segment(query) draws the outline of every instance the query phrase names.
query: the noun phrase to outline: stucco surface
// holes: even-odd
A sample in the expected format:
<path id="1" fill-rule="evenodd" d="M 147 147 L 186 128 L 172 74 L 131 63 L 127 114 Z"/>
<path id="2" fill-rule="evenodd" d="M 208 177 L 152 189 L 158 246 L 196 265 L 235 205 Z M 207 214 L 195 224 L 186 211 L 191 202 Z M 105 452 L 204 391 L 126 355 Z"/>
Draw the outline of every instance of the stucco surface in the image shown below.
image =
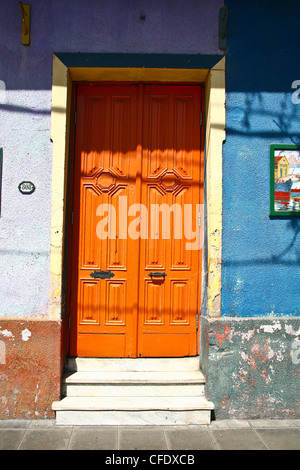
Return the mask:
<path id="1" fill-rule="evenodd" d="M 300 237 L 300 218 L 273 218 L 269 217 L 270 193 L 270 145 L 275 143 L 284 144 L 300 144 L 300 105 L 293 102 L 292 95 L 295 90 L 291 88 L 292 82 L 300 77 L 299 61 L 295 60 L 296 45 L 298 40 L 297 25 L 300 12 L 299 2 L 292 1 L 287 4 L 281 1 L 251 2 L 246 11 L 238 1 L 231 0 L 227 3 L 230 10 L 228 28 L 228 50 L 226 54 L 226 142 L 223 148 L 223 222 L 222 259 L 222 315 L 237 317 L 299 315 Z"/>
<path id="2" fill-rule="evenodd" d="M 1 248 L 0 267 L 1 298 L 0 317 L 49 318 L 50 249 L 52 153 L 53 145 L 50 139 L 51 89 L 52 83 L 52 59 L 55 52 L 190 54 L 218 54 L 218 13 L 220 2 L 215 0 L 209 2 L 192 0 L 155 0 L 150 2 L 133 0 L 124 2 L 120 0 L 106 1 L 89 0 L 88 2 L 60 0 L 48 2 L 33 0 L 31 4 L 31 44 L 27 47 L 21 46 L 21 19 L 19 3 L 7 2 L 2 7 L 3 22 L 0 40 L 0 78 L 1 82 L 0 105 L 0 145 L 3 149 L 2 195 L 1 208 L 0 231 Z M 25 180 L 32 181 L 37 188 L 32 195 L 21 195 L 18 190 L 19 183 Z"/>
<path id="3" fill-rule="evenodd" d="M 59 399 L 62 367 L 61 350 L 61 323 L 37 320 L 24 321 L 10 320 L 1 320 L 0 327 L 0 419 L 28 418 L 32 419 L 43 418 L 50 418 L 54 416 L 51 406 L 52 401 Z"/>
<path id="4" fill-rule="evenodd" d="M 154 0 L 150 2 L 145 0 L 110 0 L 93 0 L 83 1 L 54 0 L 47 2 L 39 0 L 31 0 L 31 47 L 21 47 L 21 28 L 20 8 L 18 3 L 6 2 L 2 13 L 6 20 L 2 32 L 1 56 L 7 67 L 1 71 L 3 78 L 11 89 L 51 89 L 51 57 L 54 52 L 141 53 L 218 54 L 218 11 L 223 2 L 219 0 Z"/>
<path id="5" fill-rule="evenodd" d="M 207 396 L 214 402 L 216 419 L 234 418 L 239 419 L 255 419 L 267 417 L 278 418 L 294 418 L 299 416 L 299 393 L 300 335 L 299 320 L 290 317 L 286 318 L 224 319 L 203 321 L 202 327 L 208 337 L 206 354 L 203 355 L 202 367 L 207 378 Z"/>
<path id="6" fill-rule="evenodd" d="M 48 312 L 49 270 L 50 216 L 51 201 L 49 196 L 51 187 L 51 153 L 52 145 L 49 138 L 51 95 L 49 91 L 33 90 L 15 91 L 7 90 L 5 94 L 5 102 L 0 104 L 0 113 L 1 135 L 0 144 L 3 148 L 3 169 L 0 228 L 1 249 L 0 266 L 1 299 L 0 316 L 25 317 L 46 317 Z M 32 181 L 37 189 L 30 195 L 22 195 L 18 189 L 18 185 L 23 181 Z"/>

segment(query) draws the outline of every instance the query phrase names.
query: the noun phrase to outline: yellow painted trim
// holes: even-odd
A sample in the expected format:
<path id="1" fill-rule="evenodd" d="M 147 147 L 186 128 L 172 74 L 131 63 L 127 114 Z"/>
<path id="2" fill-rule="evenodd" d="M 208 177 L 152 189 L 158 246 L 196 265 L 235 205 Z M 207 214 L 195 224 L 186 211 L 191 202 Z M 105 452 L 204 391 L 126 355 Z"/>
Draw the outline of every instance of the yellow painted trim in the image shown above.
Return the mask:
<path id="1" fill-rule="evenodd" d="M 67 68 L 54 54 L 53 61 L 51 127 L 51 139 L 53 143 L 51 241 L 50 256 L 50 320 L 60 320 L 63 312 L 62 281 L 64 248 L 63 243 L 65 206 L 66 196 L 69 143 L 69 123 L 72 81 L 136 81 L 205 82 L 206 114 L 206 180 L 208 255 L 208 314 L 212 317 L 220 316 L 221 272 L 222 224 L 222 147 L 225 136 L 225 57 L 212 70 L 168 69 L 112 68 Z"/>
<path id="2" fill-rule="evenodd" d="M 52 204 L 51 217 L 50 265 L 50 296 L 49 315 L 51 320 L 57 320 L 61 319 L 62 313 L 62 286 L 63 252 L 64 217 L 65 209 L 66 173 L 68 158 L 68 121 L 70 101 L 68 70 L 66 66 L 54 55 L 53 62 L 52 97 L 51 118 L 51 139 L 53 143 L 52 176 L 52 191 L 51 200 Z"/>
<path id="3" fill-rule="evenodd" d="M 103 68 L 97 67 L 93 68 L 85 67 L 69 68 L 71 80 L 74 81 L 137 81 L 150 82 L 154 81 L 163 82 L 204 82 L 209 72 L 209 69 L 170 69 L 148 68 Z"/>
<path id="4" fill-rule="evenodd" d="M 206 125 L 206 189 L 207 211 L 207 220 L 208 274 L 208 317 L 217 317 L 221 316 L 221 272 L 222 250 L 222 164 L 223 144 L 225 137 L 225 56 L 215 67 L 211 69 L 205 82 Z"/>

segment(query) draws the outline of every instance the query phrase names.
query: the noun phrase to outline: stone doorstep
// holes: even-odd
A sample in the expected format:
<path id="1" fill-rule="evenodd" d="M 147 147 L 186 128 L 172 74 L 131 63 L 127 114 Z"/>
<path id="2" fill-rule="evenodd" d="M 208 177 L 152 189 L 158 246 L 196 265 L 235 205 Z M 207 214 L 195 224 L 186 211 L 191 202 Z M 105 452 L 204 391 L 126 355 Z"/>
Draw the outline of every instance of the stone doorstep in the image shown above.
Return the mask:
<path id="1" fill-rule="evenodd" d="M 77 358 L 71 357 L 66 360 L 65 371 L 95 371 L 107 372 L 112 371 L 121 372 L 125 371 L 130 372 L 145 371 L 163 371 L 173 372 L 186 371 L 199 371 L 199 356 L 194 357 L 172 358 L 136 358 L 132 359 L 126 358 Z"/>
<path id="2" fill-rule="evenodd" d="M 127 410 L 127 411 L 131 410 L 135 411 L 142 410 L 146 411 L 151 410 L 174 410 L 178 411 L 197 410 L 212 410 L 214 407 L 213 403 L 208 401 L 205 397 L 150 397 L 126 397 L 119 396 L 115 397 L 66 397 L 52 404 L 52 409 L 56 411 L 63 410 L 99 410 Z"/>
<path id="3" fill-rule="evenodd" d="M 157 396 L 171 397 L 174 396 L 205 396 L 205 391 L 204 384 L 175 384 L 177 385 L 169 384 L 122 384 L 124 385 L 116 384 L 111 385 L 109 384 L 68 384 L 64 383 L 62 388 L 64 396 L 100 396 L 104 397 L 123 396 L 123 397 L 146 396 L 150 397 Z"/>
<path id="4" fill-rule="evenodd" d="M 199 370 L 198 356 L 193 358 L 123 359 L 69 359 L 63 381 L 63 386 L 67 396 L 52 404 L 52 408 L 56 413 L 56 423 L 63 425 L 102 425 L 147 425 L 210 424 L 211 415 L 214 405 L 205 398 L 204 392 L 205 378 Z M 111 396 L 112 387 L 115 387 Z"/>
<path id="5" fill-rule="evenodd" d="M 137 411 L 131 410 L 98 411 L 80 410 L 64 410 L 56 412 L 56 425 L 63 426 L 121 426 L 157 426 L 200 425 L 209 425 L 211 421 L 211 410 L 141 410 Z"/>
<path id="6" fill-rule="evenodd" d="M 183 371 L 175 372 L 163 371 L 165 372 L 157 371 L 128 371 L 130 372 L 122 371 L 106 371 L 102 372 L 96 371 L 94 372 L 90 371 L 82 372 L 67 373 L 64 375 L 63 380 L 66 384 L 94 384 L 96 383 L 107 384 L 181 384 L 185 383 L 189 384 L 193 383 L 200 384 L 198 383 L 205 384 L 205 379 L 203 375 L 200 371 Z"/>
<path id="7" fill-rule="evenodd" d="M 184 372 L 177 373 L 173 372 L 110 372 L 80 372 L 68 373 L 64 376 L 63 383 L 63 394 L 67 396 L 172 396 L 204 396 L 205 379 L 200 371 Z"/>
<path id="8" fill-rule="evenodd" d="M 211 420 L 211 411 L 214 407 L 212 403 L 208 401 L 203 397 L 187 396 L 189 397 L 143 397 L 139 396 L 133 397 L 122 397 L 65 397 L 61 401 L 53 403 L 52 409 L 56 411 L 56 424 L 61 425 L 173 425 L 202 424 L 210 424 Z"/>

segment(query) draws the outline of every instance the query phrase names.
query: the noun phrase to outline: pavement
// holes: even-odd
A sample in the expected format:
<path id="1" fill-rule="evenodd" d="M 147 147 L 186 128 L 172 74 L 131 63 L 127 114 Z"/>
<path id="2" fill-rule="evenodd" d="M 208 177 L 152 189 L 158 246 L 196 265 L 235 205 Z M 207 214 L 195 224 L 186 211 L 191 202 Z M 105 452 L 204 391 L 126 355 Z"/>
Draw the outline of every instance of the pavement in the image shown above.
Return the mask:
<path id="1" fill-rule="evenodd" d="M 208 425 L 168 426 L 60 426 L 55 424 L 55 420 L 32 420 L 15 419 L 11 420 L 0 420 L 0 450 L 89 450 L 118 451 L 117 455 L 122 455 L 122 451 L 138 450 L 159 451 L 182 451 L 217 450 L 300 450 L 300 419 L 288 420 L 271 419 L 249 420 L 217 420 Z"/>

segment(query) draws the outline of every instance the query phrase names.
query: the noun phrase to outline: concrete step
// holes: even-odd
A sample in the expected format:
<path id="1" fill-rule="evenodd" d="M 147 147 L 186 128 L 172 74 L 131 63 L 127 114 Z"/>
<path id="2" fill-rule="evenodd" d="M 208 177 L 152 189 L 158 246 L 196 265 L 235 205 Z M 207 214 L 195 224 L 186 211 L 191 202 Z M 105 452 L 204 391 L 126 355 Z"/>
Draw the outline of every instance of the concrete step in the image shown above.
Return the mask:
<path id="1" fill-rule="evenodd" d="M 123 358 L 119 359 L 117 358 L 68 358 L 65 367 L 66 371 L 120 371 L 133 371 L 172 371 L 176 372 L 183 371 L 195 371 L 199 370 L 199 356 L 194 357 L 174 358 L 137 358 L 133 359 Z"/>
<path id="2" fill-rule="evenodd" d="M 63 384 L 62 390 L 64 396 L 73 397 L 113 397 L 117 396 L 130 397 L 148 396 L 149 397 L 160 396 L 164 397 L 171 396 L 169 397 L 182 396 L 205 396 L 204 384 L 197 385 L 199 384 L 169 385 L 163 385 L 155 384 L 150 386 L 140 384 L 131 385 L 127 384 L 123 385 L 96 384 L 92 385 L 84 384 Z"/>
<path id="3" fill-rule="evenodd" d="M 140 372 L 114 372 L 110 371 L 101 372 L 97 371 L 95 372 L 77 372 L 65 374 L 63 381 L 63 394 L 66 396 L 204 396 L 204 391 L 205 379 L 200 371 L 182 372 L 178 373 L 172 372 Z"/>
<path id="4" fill-rule="evenodd" d="M 88 397 L 65 397 L 61 401 L 52 403 L 52 409 L 56 411 L 56 424 L 61 425 L 146 425 L 204 424 L 209 424 L 211 412 L 213 408 L 213 404 L 205 399 L 205 397 L 193 397 L 190 396 L 186 397 Z"/>
<path id="5" fill-rule="evenodd" d="M 117 371 L 106 371 L 102 372 L 96 371 L 94 372 L 89 371 L 85 372 L 65 373 L 64 380 L 65 383 L 114 383 L 121 384 L 125 382 L 128 383 L 147 383 L 152 384 L 171 383 L 205 383 L 205 379 L 203 375 L 200 371 L 183 371 L 179 372 L 167 371 L 162 372 L 158 371 L 138 371 L 134 372 L 130 371 L 129 372 Z"/>
<path id="6" fill-rule="evenodd" d="M 123 397 L 119 396 L 119 397 L 66 397 L 59 401 L 53 403 L 53 409 L 56 410 L 111 410 L 150 410 L 196 410 L 200 408 L 211 409 L 212 404 L 205 399 L 197 397 L 156 397 L 149 400 L 148 397 Z"/>
<path id="7" fill-rule="evenodd" d="M 53 403 L 52 407 L 56 414 L 56 423 L 62 425 L 145 425 L 206 424 L 210 423 L 213 404 L 206 399 L 204 390 L 205 379 L 199 368 L 199 357 L 190 357 L 186 358 L 154 358 L 120 359 L 69 358 L 66 365 L 66 371 L 63 378 L 63 391 L 65 396 L 62 400 Z"/>

